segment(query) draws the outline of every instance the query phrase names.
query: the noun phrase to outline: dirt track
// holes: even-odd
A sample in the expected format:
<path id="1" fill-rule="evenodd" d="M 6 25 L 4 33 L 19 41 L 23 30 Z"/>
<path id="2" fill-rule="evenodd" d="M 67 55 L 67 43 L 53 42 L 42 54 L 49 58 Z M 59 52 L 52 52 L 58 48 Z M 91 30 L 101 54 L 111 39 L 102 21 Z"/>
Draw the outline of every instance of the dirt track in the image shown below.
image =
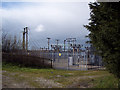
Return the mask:
<path id="1" fill-rule="evenodd" d="M 101 75 L 86 76 L 82 76 L 71 78 L 73 82 L 72 84 L 65 86 L 60 83 L 56 82 L 55 81 L 51 79 L 47 79 L 42 77 L 34 77 L 30 75 L 26 75 L 21 73 L 15 73 L 17 72 L 12 73 L 6 72 L 8 71 L 3 71 L 2 80 L 3 78 L 2 82 L 3 80 L 2 84 L 3 88 L 62 88 L 64 86 L 66 88 L 90 88 L 94 86 L 88 82 L 90 82 L 90 81 L 94 80 L 95 77 L 100 77 L 103 75 L 99 76 Z M 80 80 L 84 80 L 85 81 L 79 82 Z M 66 82 L 71 79 L 68 78 Z"/>

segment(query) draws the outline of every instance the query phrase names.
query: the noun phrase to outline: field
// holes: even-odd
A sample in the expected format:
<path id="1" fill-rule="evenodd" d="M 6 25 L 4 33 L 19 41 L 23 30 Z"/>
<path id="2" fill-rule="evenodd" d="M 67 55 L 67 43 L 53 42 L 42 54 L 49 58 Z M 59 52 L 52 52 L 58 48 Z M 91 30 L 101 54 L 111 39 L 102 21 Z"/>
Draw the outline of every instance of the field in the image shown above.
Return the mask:
<path id="1" fill-rule="evenodd" d="M 2 66 L 2 70 L 3 80 L 2 82 L 3 88 L 117 88 L 118 83 L 117 85 L 118 80 L 111 74 L 104 70 L 95 71 L 72 71 L 64 70 L 46 69 L 41 69 L 25 67 L 22 67 L 18 65 L 14 65 L 10 63 L 6 63 L 4 62 Z"/>

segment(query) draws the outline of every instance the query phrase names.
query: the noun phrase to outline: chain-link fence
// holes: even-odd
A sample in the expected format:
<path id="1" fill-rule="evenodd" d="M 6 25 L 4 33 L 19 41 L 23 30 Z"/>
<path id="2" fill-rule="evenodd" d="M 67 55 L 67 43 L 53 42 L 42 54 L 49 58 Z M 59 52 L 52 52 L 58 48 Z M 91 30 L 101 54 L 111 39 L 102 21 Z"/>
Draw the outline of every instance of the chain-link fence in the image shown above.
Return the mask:
<path id="1" fill-rule="evenodd" d="M 35 55 L 37 56 L 46 58 L 52 60 L 52 67 L 56 69 L 60 69 L 75 70 L 88 70 L 99 69 L 103 69 L 103 64 L 102 59 L 101 57 L 97 55 L 92 52 L 88 52 L 87 50 L 82 50 L 78 53 L 79 52 L 69 52 L 67 51 L 63 52 L 65 51 L 60 52 L 49 50 L 50 51 L 46 50 L 39 50 L 34 51 L 30 51 L 28 52 L 30 56 L 31 55 Z"/>
<path id="2" fill-rule="evenodd" d="M 87 50 L 82 50 L 78 52 L 62 51 L 60 52 L 52 50 L 28 50 L 30 51 L 25 51 L 11 52 L 13 53 L 9 55 L 12 55 L 13 59 L 16 57 L 19 57 L 15 59 L 19 59 L 19 61 L 20 62 L 22 61 L 23 64 L 28 62 L 34 62 L 38 64 L 34 64 L 40 66 L 40 65 L 44 65 L 42 67 L 45 65 L 47 65 L 53 68 L 58 69 L 76 70 L 83 70 L 81 71 L 86 70 L 103 69 L 103 65 L 102 58 L 99 56 L 95 54 L 93 53 L 95 52 L 91 52 Z M 14 60 L 14 61 L 18 61 L 18 60 Z M 26 57 L 27 59 L 27 60 L 25 59 Z M 7 59 L 9 59 L 8 57 Z M 21 58 L 22 57 L 24 58 Z M 22 60 L 23 59 L 25 60 Z M 32 63 L 31 64 L 32 66 Z"/>

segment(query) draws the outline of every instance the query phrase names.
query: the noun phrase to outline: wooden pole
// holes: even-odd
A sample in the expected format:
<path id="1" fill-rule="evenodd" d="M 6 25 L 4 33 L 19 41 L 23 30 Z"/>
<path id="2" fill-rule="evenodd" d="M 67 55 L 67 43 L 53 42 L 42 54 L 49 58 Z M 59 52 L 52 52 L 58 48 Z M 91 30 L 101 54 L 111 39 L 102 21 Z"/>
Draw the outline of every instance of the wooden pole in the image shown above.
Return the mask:
<path id="1" fill-rule="evenodd" d="M 25 50 L 25 29 L 24 27 L 23 36 L 23 50 Z"/>
<path id="2" fill-rule="evenodd" d="M 28 49 L 28 27 L 26 27 L 26 52 Z"/>

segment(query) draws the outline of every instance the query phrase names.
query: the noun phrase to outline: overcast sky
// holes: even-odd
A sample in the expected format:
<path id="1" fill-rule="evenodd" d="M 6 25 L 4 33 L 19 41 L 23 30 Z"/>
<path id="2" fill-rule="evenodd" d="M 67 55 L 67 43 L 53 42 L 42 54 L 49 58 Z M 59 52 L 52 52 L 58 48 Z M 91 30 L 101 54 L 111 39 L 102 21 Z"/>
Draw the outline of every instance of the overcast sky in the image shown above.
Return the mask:
<path id="1" fill-rule="evenodd" d="M 84 44 L 87 39 L 85 37 L 89 32 L 82 26 L 88 24 L 88 22 L 90 11 L 88 4 L 88 2 L 47 2 L 3 2 L 2 4 L 2 8 L 0 9 L 2 12 L 2 30 L 12 35 L 17 35 L 17 36 L 22 38 L 22 32 L 24 27 L 27 26 L 29 27 L 29 45 L 32 46 L 36 44 L 37 47 L 40 47 L 47 46 L 47 39 L 45 38 L 50 37 L 51 39 L 51 43 L 55 43 L 55 39 L 59 39 L 61 44 L 66 38 L 72 38 L 70 37 L 77 38 L 77 43 L 79 43 Z"/>

